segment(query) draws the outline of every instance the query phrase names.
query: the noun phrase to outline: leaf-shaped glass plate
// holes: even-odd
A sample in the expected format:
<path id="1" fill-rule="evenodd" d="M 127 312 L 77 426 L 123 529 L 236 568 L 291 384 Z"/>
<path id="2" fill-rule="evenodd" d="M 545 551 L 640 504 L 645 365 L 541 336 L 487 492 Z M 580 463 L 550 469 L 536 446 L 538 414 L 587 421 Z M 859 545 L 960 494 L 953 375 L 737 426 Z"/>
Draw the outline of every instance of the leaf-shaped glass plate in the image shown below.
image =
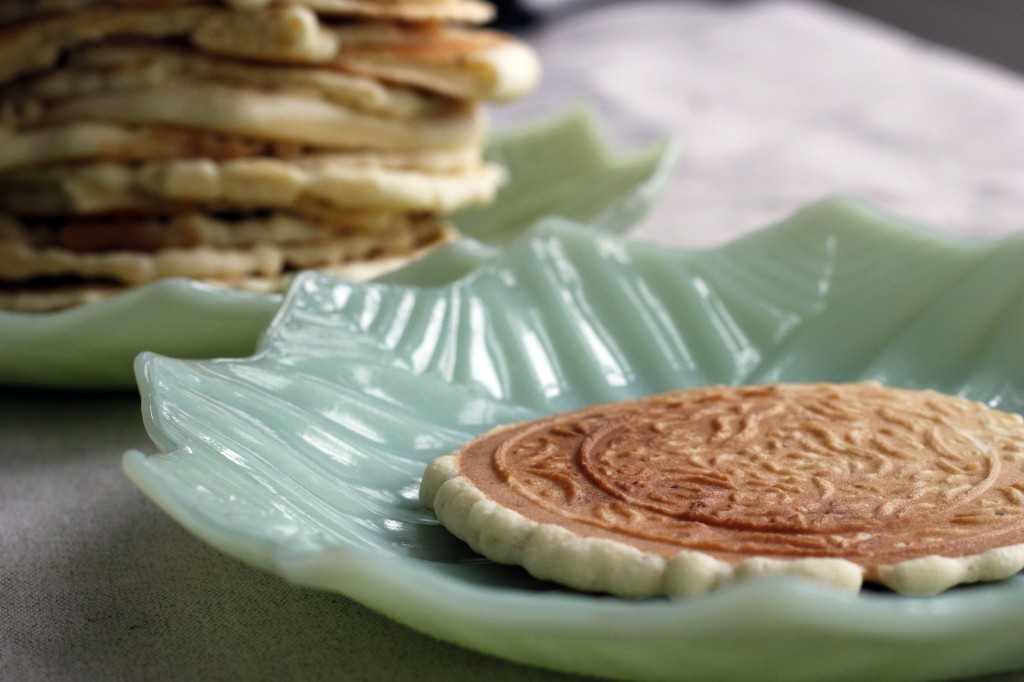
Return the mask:
<path id="1" fill-rule="evenodd" d="M 854 201 L 827 200 L 774 227 L 711 252 L 682 252 L 599 234 L 564 221 L 545 221 L 461 281 L 433 289 L 376 284 L 358 285 L 310 274 L 297 281 L 256 355 L 250 359 L 188 362 L 146 355 L 137 363 L 148 428 L 163 455 L 126 454 L 126 472 L 148 495 L 192 532 L 231 555 L 302 584 L 338 591 L 416 629 L 461 645 L 528 664 L 621 679 L 785 679 L 789 680 L 940 679 L 1024 666 L 1024 578 L 957 589 L 923 600 L 869 590 L 853 598 L 807 582 L 758 580 L 687 601 L 630 601 L 565 591 L 529 578 L 522 570 L 479 560 L 420 508 L 416 492 L 425 463 L 492 426 L 598 402 L 703 384 L 873 379 L 904 387 L 931 387 L 1020 412 L 1024 406 L 1024 238 L 981 243 L 955 240 L 897 221 Z"/>
<path id="2" fill-rule="evenodd" d="M 51 314 L 21 314 L 0 311 L 0 385 L 78 388 L 134 388 L 132 362 L 138 353 L 146 350 L 180 358 L 240 357 L 254 352 L 259 335 L 274 315 L 282 297 L 231 291 L 186 280 L 166 280 L 149 285 L 114 299 Z M 504 132 L 494 137 L 488 155 L 507 165 L 510 181 L 493 204 L 456 216 L 458 227 L 466 237 L 393 276 L 398 280 L 417 285 L 434 285 L 454 280 L 494 254 L 499 246 L 546 214 L 591 220 L 597 229 L 621 232 L 632 226 L 648 210 L 669 179 L 678 152 L 671 139 L 622 156 L 610 153 L 590 114 L 578 108 Z"/>

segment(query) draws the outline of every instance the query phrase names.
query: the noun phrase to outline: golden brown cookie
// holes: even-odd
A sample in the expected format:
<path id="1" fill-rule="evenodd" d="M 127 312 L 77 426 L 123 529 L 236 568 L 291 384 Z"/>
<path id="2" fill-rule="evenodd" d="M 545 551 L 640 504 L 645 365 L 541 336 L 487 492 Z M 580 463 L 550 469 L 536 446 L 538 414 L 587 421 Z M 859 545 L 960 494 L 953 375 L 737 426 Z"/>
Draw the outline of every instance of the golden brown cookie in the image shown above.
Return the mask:
<path id="1" fill-rule="evenodd" d="M 932 594 L 960 583 L 1003 579 L 1024 569 L 1024 424 L 1021 417 L 957 397 L 859 383 L 696 388 L 609 405 L 495 429 L 431 464 L 422 483 L 421 499 L 452 532 L 495 561 L 522 564 L 534 574 L 578 589 L 610 592 L 630 597 L 693 595 L 756 574 L 799 574 L 856 591 L 864 580 L 881 583 L 903 594 Z"/>

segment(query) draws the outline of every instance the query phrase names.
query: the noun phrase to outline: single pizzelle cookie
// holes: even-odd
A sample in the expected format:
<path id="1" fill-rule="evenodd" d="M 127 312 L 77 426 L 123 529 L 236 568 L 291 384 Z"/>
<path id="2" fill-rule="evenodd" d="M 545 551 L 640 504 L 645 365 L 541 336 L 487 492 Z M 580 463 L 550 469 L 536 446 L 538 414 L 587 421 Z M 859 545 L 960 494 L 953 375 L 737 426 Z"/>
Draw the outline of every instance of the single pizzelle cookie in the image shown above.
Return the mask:
<path id="1" fill-rule="evenodd" d="M 853 384 L 782 384 L 688 389 L 497 428 L 430 464 L 421 485 L 421 500 L 448 530 L 494 561 L 524 565 L 532 574 L 582 590 L 610 592 L 624 597 L 687 596 L 755 575 L 802 575 L 856 592 L 864 581 L 877 582 L 903 594 L 933 594 L 961 583 L 1004 579 L 1024 569 L 1024 422 L 1019 415 L 997 411 L 975 402 L 930 391 L 895 389 L 872 382 Z"/>

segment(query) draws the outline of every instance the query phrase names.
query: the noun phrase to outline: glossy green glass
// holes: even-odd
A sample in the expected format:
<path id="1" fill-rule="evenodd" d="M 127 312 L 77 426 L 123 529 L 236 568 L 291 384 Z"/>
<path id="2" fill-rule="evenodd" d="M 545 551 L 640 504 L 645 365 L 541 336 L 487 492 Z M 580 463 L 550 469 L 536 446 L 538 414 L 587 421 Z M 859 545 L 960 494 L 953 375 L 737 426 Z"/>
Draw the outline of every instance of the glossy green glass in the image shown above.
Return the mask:
<path id="1" fill-rule="evenodd" d="M 164 455 L 126 454 L 126 472 L 149 496 L 193 533 L 227 553 L 292 581 L 342 593 L 407 625 L 448 641 L 528 664 L 621 679 L 897 680 L 943 679 L 1024 666 L 1024 579 L 960 588 L 925 600 L 869 590 L 854 598 L 805 581 L 760 579 L 688 601 L 635 601 L 570 592 L 533 579 L 520 569 L 480 560 L 421 509 L 416 493 L 424 464 L 491 426 L 594 403 L 702 384 L 875 379 L 897 386 L 934 388 L 1024 412 L 1024 238 L 979 242 L 952 239 L 893 219 L 855 201 L 836 199 L 811 206 L 785 222 L 716 250 L 688 253 L 629 241 L 563 220 L 545 220 L 456 282 L 434 288 L 384 284 L 357 285 L 310 273 L 298 279 L 254 357 L 193 363 L 146 354 L 137 365 L 149 431 Z"/>
<path id="2" fill-rule="evenodd" d="M 160 281 L 110 300 L 50 314 L 21 314 L 0 311 L 0 385 L 75 388 L 135 388 L 132 363 L 138 352 L 151 351 L 174 357 L 189 358 L 237 357 L 251 354 L 282 297 L 225 290 L 182 279 Z M 439 284 L 457 278 L 542 216 L 558 215 L 591 221 L 595 228 L 619 232 L 633 225 L 650 207 L 669 179 L 678 153 L 676 142 L 668 140 L 622 155 L 612 154 L 592 117 L 583 109 L 563 112 L 495 135 L 487 155 L 507 165 L 509 180 L 494 204 L 455 216 L 460 232 L 468 237 L 422 263 L 391 276 L 411 284 Z"/>

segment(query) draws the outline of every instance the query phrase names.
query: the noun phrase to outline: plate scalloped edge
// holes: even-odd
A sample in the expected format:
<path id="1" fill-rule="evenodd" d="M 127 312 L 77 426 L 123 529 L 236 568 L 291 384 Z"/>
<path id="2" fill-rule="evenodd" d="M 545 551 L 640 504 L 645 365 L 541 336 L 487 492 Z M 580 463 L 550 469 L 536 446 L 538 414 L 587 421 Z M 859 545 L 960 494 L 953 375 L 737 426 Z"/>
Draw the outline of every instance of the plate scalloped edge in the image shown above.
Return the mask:
<path id="1" fill-rule="evenodd" d="M 0 311 L 0 385 L 37 388 L 134 389 L 132 363 L 138 352 L 149 351 L 180 358 L 242 357 L 250 354 L 278 307 L 281 296 L 234 291 L 182 279 L 159 281 L 111 299 L 55 313 L 32 314 Z M 391 274 L 394 278 L 412 284 L 435 285 L 456 279 L 499 251 L 500 245 L 548 213 L 595 221 L 595 228 L 619 232 L 629 229 L 644 216 L 671 178 L 679 153 L 678 142 L 669 138 L 639 149 L 613 154 L 593 114 L 579 106 L 500 131 L 492 138 L 488 155 L 510 164 L 510 181 L 493 205 L 465 211 L 454 219 L 467 237 L 430 256 L 428 261 Z M 538 167 L 533 160 L 539 156 L 558 161 Z M 547 191 L 529 197 L 539 182 Z"/>
<path id="2" fill-rule="evenodd" d="M 415 491 L 424 463 L 497 423 L 687 385 L 767 381 L 875 379 L 896 385 L 938 388 L 1019 412 L 1024 408 L 1024 295 L 1024 238 L 972 241 L 949 238 L 889 217 L 856 201 L 833 199 L 809 207 L 785 222 L 712 251 L 682 252 L 601 235 L 564 221 L 545 221 L 466 277 L 439 289 L 345 283 L 313 273 L 299 277 L 252 359 L 187 362 L 146 355 L 137 362 L 147 425 L 162 455 L 125 454 L 125 469 L 141 489 L 193 533 L 231 555 L 299 583 L 337 591 L 433 636 L 520 662 L 619 679 L 678 679 L 679 671 L 708 680 L 755 674 L 764 679 L 939 679 L 1024 666 L 1018 634 L 1024 623 L 1024 579 L 962 589 L 923 601 L 869 591 L 853 599 L 803 582 L 758 580 L 686 602 L 631 602 L 559 590 L 473 556 L 418 506 Z"/>

